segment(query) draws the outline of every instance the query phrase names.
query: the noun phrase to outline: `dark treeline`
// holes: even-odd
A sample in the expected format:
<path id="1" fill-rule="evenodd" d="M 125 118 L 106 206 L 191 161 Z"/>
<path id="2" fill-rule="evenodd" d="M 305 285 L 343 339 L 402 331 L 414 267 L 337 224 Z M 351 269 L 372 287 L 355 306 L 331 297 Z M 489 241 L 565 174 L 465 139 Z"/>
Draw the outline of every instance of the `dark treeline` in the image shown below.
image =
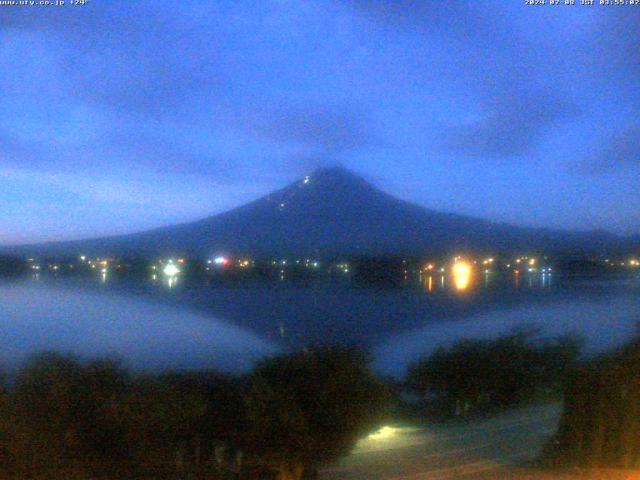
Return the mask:
<path id="1" fill-rule="evenodd" d="M 49 352 L 33 357 L 10 382 L 0 381 L 0 478 L 7 479 L 175 479 L 315 479 L 320 468 L 349 452 L 359 438 L 377 429 L 396 405 L 390 384 L 382 382 L 369 370 L 366 356 L 355 349 L 321 348 L 263 360 L 245 376 L 233 377 L 214 372 L 177 372 L 153 375 L 131 373 L 112 360 L 81 361 L 72 356 Z M 437 351 L 411 366 L 404 382 L 394 384 L 398 394 L 409 389 L 417 394 L 421 420 L 490 414 L 526 402 L 560 398 L 565 391 L 565 408 L 559 431 L 547 448 L 546 457 L 556 465 L 633 467 L 640 465 L 640 341 L 618 354 L 585 364 L 578 360 L 581 342 L 571 336 L 542 341 L 530 332 L 515 332 L 493 340 L 465 340 Z"/>
<path id="2" fill-rule="evenodd" d="M 17 257 L 9 256 L 0 254 L 0 277 L 20 275 L 27 271 L 27 264 L 25 260 Z"/>
<path id="3" fill-rule="evenodd" d="M 82 362 L 71 356 L 49 353 L 34 357 L 0 393 L 0 473 L 2 478 L 62 479 L 114 478 L 289 479 L 314 478 L 320 466 L 348 452 L 359 437 L 375 429 L 385 414 L 389 401 L 387 389 L 370 373 L 364 356 L 355 350 L 325 348 L 266 360 L 245 377 L 233 378 L 210 372 L 134 375 L 109 360 Z"/>
<path id="4" fill-rule="evenodd" d="M 541 461 L 551 467 L 606 468 L 640 468 L 640 338 L 616 352 L 594 360 L 579 360 L 581 341 L 571 335 L 545 341 L 537 340 L 533 332 L 515 332 L 499 338 L 488 340 L 464 340 L 446 348 L 442 348 L 414 364 L 409 370 L 406 380 L 407 387 L 419 395 L 423 407 L 431 419 L 463 415 L 467 416 L 488 414 L 526 402 L 554 399 L 563 401 L 563 410 L 558 431 L 545 448 Z"/>
<path id="5" fill-rule="evenodd" d="M 548 445 L 546 457 L 552 464 L 564 466 L 610 467 L 619 468 L 640 468 L 640 339 L 617 353 L 593 361 L 576 370 L 569 380 L 565 397 L 565 405 L 558 432 L 552 442 Z"/>
<path id="6" fill-rule="evenodd" d="M 410 366 L 407 376 L 407 387 L 420 396 L 423 404 L 435 415 L 446 418 L 452 415 L 472 415 L 489 413 L 529 401 L 546 398 L 561 397 L 565 379 L 577 362 L 582 343 L 579 339 L 569 336 L 544 341 L 536 339 L 534 332 L 517 331 L 498 338 L 487 340 L 463 340 L 448 348 L 440 348 L 431 355 Z"/>

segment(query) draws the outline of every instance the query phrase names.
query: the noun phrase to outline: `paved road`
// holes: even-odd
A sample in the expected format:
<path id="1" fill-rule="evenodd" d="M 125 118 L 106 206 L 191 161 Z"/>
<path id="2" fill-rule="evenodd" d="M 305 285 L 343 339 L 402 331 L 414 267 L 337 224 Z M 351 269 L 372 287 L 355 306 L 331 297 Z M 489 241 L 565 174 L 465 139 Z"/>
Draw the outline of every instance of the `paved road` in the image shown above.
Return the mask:
<path id="1" fill-rule="evenodd" d="M 490 419 L 466 424 L 457 423 L 429 428 L 418 428 L 405 425 L 389 425 L 359 442 L 352 454 L 324 470 L 321 475 L 322 480 L 390 480 L 501 479 L 527 480 L 558 479 L 595 479 L 640 480 L 640 474 L 611 472 L 593 476 L 587 476 L 570 472 L 553 474 L 517 467 L 523 462 L 536 458 L 544 444 L 556 430 L 561 408 L 556 403 L 513 411 Z"/>

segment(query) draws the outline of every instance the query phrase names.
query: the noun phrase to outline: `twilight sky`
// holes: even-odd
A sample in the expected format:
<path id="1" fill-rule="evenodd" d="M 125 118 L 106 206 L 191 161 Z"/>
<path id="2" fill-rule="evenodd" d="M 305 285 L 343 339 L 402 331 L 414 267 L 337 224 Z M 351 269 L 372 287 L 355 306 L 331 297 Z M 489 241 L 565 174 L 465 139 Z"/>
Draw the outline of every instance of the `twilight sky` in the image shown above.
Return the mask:
<path id="1" fill-rule="evenodd" d="M 293 0 L 145 2 L 93 0 L 85 7 L 0 7 L 0 244 L 69 239 L 134 231 L 198 218 L 234 207 L 282 186 L 320 166 L 342 164 L 389 192 L 427 207 L 525 225 L 580 229 L 604 229 L 624 234 L 640 232 L 640 7 L 525 6 L 523 1 Z"/>

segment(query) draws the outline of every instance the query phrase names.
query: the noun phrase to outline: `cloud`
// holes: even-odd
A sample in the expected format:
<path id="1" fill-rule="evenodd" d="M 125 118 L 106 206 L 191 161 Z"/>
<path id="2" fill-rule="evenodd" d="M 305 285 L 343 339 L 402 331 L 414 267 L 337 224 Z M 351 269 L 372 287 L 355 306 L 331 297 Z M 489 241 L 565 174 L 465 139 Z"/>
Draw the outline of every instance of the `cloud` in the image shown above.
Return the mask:
<path id="1" fill-rule="evenodd" d="M 82 185 L 89 185 L 90 189 L 105 178 L 120 178 L 120 190 L 109 188 L 99 190 L 107 193 L 115 206 L 117 195 L 149 198 L 145 183 L 134 179 L 147 177 L 150 189 L 173 179 L 177 184 L 210 182 L 212 194 L 223 187 L 243 190 L 249 185 L 264 189 L 306 174 L 318 168 L 335 164 L 338 156 L 329 154 L 329 145 L 337 152 L 336 142 L 325 140 L 292 146 L 288 144 L 301 137 L 296 136 L 279 139 L 285 144 L 266 147 L 257 140 L 254 147 L 249 148 L 245 140 L 245 150 L 237 150 L 236 141 L 232 140 L 229 145 L 219 145 L 216 138 L 195 143 L 181 135 L 154 134 L 143 130 L 135 131 L 115 128 L 101 137 L 81 145 L 66 145 L 51 141 L 26 140 L 0 129 L 0 156 L 3 160 L 1 172 L 31 172 L 36 178 L 49 179 L 66 192 L 74 192 Z M 56 179 L 69 178 L 79 174 L 76 182 L 72 181 L 60 183 Z"/>
<path id="2" fill-rule="evenodd" d="M 370 119 L 362 112 L 350 105 L 314 105 L 279 107 L 264 111 L 254 117 L 249 129 L 258 136 L 272 141 L 302 145 L 330 154 L 338 154 L 349 150 L 361 148 L 376 143 L 372 130 Z"/>
<path id="3" fill-rule="evenodd" d="M 470 31 L 479 28 L 478 16 L 473 14 L 473 3 L 462 0 L 455 2 L 428 2 L 412 0 L 398 0 L 389 2 L 385 0 L 348 0 L 345 4 L 354 6 L 356 10 L 367 18 L 382 23 L 400 25 L 415 28 L 440 29 L 441 28 Z"/>
<path id="4" fill-rule="evenodd" d="M 582 173 L 591 174 L 604 174 L 613 173 L 629 167 L 640 167 L 640 124 L 634 124 L 629 126 L 615 135 L 606 142 L 593 154 L 583 159 L 575 165 L 575 169 Z"/>
<path id="5" fill-rule="evenodd" d="M 2 12 L 8 42 L 19 45 L 46 44 L 50 61 L 47 69 L 48 85 L 56 81 L 56 103 L 39 102 L 31 107 L 42 117 L 60 118 L 77 107 L 92 112 L 91 124 L 91 142 L 71 146 L 61 144 L 58 132 L 40 124 L 37 130 L 46 141 L 35 142 L 21 137 L 22 123 L 33 123 L 34 116 L 24 108 L 12 120 L 16 125 L 11 147 L 11 163 L 42 168 L 115 168 L 132 164 L 152 171 L 214 175 L 224 181 L 250 180 L 266 170 L 282 172 L 281 166 L 292 167 L 298 171 L 324 163 L 323 156 L 333 160 L 373 141 L 369 116 L 350 105 L 340 105 L 334 98 L 294 104 L 280 92 L 274 94 L 256 84 L 247 69 L 250 62 L 240 60 L 263 47 L 252 45 L 249 51 L 243 43 L 267 29 L 270 23 L 260 21 L 269 15 L 271 9 L 256 8 L 255 30 L 233 36 L 242 25 L 236 19 L 240 14 L 225 7 L 200 7 L 198 3 L 188 4 L 177 12 L 158 9 L 152 2 L 130 2 L 115 9 L 100 3 L 73 13 L 61 12 L 26 14 L 15 9 L 9 14 Z M 11 84 L 32 85 L 26 68 Z M 20 60 L 9 52 L 3 66 L 11 69 Z M 78 129 L 62 120 L 69 131 Z"/>
<path id="6" fill-rule="evenodd" d="M 599 31 L 599 40 L 602 48 L 606 49 L 607 70 L 611 73 L 612 61 L 619 72 L 623 75 L 631 74 L 637 76 L 640 72 L 640 49 L 638 45 L 640 38 L 640 11 L 636 9 L 616 10 L 602 19 Z M 640 88 L 637 84 L 627 84 L 626 87 L 638 94 Z"/>
<path id="7" fill-rule="evenodd" d="M 547 93 L 521 92 L 513 92 L 497 98 L 484 108 L 480 118 L 461 124 L 445 126 L 438 141 L 441 150 L 472 157 L 512 158 L 524 156 L 533 152 L 543 138 L 548 127 L 558 122 L 568 120 L 579 115 L 581 111 L 577 105 L 565 99 L 546 94 Z"/>
<path id="8" fill-rule="evenodd" d="M 146 180 L 153 191 L 161 188 L 203 195 L 247 189 L 253 192 L 280 185 L 317 167 L 341 163 L 371 175 L 412 179 L 445 165 L 439 172 L 446 187 L 454 175 L 462 184 L 513 176 L 519 162 L 534 158 L 543 170 L 585 155 L 580 172 L 602 172 L 634 165 L 632 131 L 608 141 L 602 125 L 627 125 L 640 104 L 639 10 L 579 9 L 570 16 L 556 9 L 527 9 L 518 3 L 457 1 L 310 0 L 303 2 L 181 2 L 179 9 L 158 8 L 157 2 L 142 0 L 134 2 L 94 2 L 81 9 L 0 8 L 0 69 L 6 77 L 0 102 L 0 157 L 3 164 L 44 176 L 77 174 L 79 178 L 56 184 L 54 193 L 70 191 L 76 180 L 92 187 L 92 179 L 114 178 L 127 205 L 147 196 Z M 584 182 L 573 164 L 563 180 Z M 477 202 L 465 206 L 455 191 L 455 209 L 473 211 Z M 580 207 L 584 213 L 593 199 L 586 194 Z M 633 189 L 631 176 L 626 176 L 622 188 Z M 108 198 L 94 200 L 108 210 Z M 164 203 L 155 209 L 157 215 L 165 215 Z M 602 147 L 590 155 L 592 143 Z M 466 157 L 471 160 L 459 165 L 455 160 Z"/>
<path id="9" fill-rule="evenodd" d="M 187 9 L 172 10 L 158 9 L 154 2 L 128 2 L 115 8 L 105 4 L 97 4 L 70 12 L 66 9 L 5 9 L 1 12 L 5 41 L 24 44 L 26 39 L 30 45 L 46 45 L 56 60 L 48 76 L 62 78 L 75 100 L 120 114 L 136 114 L 156 118 L 173 116 L 197 96 L 219 91 L 226 87 L 224 52 L 218 46 L 217 29 L 212 29 L 199 22 L 188 23 Z"/>

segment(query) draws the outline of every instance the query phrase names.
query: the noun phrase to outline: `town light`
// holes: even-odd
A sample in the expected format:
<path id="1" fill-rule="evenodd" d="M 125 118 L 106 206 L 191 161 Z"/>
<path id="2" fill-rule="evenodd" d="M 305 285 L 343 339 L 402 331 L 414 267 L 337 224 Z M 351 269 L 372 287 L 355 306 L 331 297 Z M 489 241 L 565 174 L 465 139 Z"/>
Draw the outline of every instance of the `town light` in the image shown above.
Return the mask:
<path id="1" fill-rule="evenodd" d="M 173 263 L 169 263 L 164 267 L 163 272 L 166 276 L 171 277 L 173 277 L 180 273 L 180 269 L 174 264 Z"/>
<path id="2" fill-rule="evenodd" d="M 229 259 L 227 257 L 221 256 L 219 256 L 214 259 L 214 263 L 218 266 L 225 266 L 229 263 Z"/>

